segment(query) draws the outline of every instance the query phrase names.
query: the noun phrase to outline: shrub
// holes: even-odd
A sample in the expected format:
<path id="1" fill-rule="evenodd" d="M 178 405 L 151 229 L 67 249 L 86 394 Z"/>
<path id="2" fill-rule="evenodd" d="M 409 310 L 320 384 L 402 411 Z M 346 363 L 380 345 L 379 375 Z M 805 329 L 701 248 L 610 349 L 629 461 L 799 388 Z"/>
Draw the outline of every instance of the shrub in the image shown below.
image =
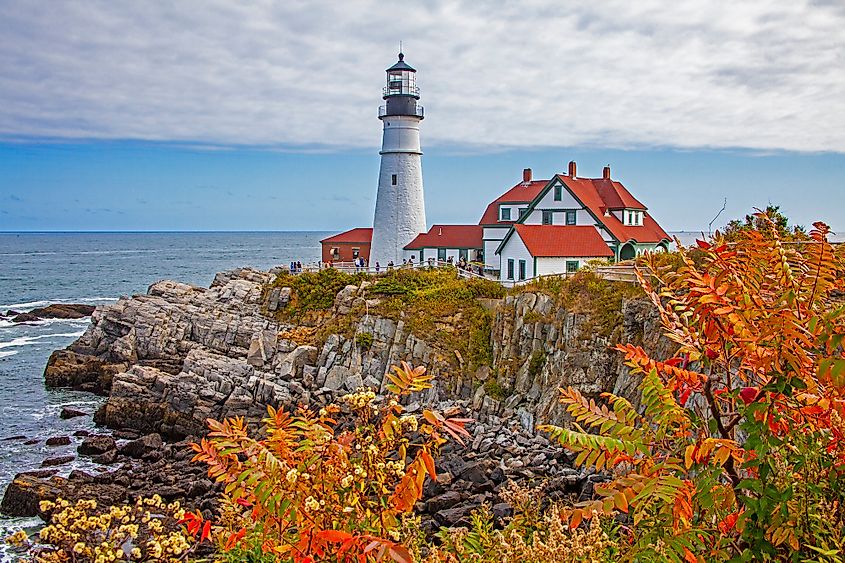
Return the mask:
<path id="1" fill-rule="evenodd" d="M 372 346 L 374 339 L 373 334 L 366 332 L 361 332 L 356 335 L 355 340 L 358 347 L 364 350 L 368 350 Z"/>
<path id="2" fill-rule="evenodd" d="M 485 393 L 492 398 L 500 402 L 510 396 L 510 391 L 504 387 L 495 379 L 491 378 L 486 381 L 484 385 Z"/>
<path id="3" fill-rule="evenodd" d="M 590 562 L 601 563 L 617 560 L 618 540 L 612 528 L 598 518 L 594 519 L 588 528 L 570 530 L 561 519 L 561 508 L 559 504 L 546 505 L 540 501 L 540 491 L 510 486 L 502 490 L 502 496 L 514 509 L 515 514 L 502 529 L 495 529 L 492 515 L 488 507 L 484 506 L 472 514 L 470 528 L 443 529 L 437 534 L 441 544 L 431 548 L 427 562 L 432 563 L 457 563 L 467 561 L 482 563 L 518 562 L 531 563 L 573 563 Z M 611 528 L 610 533 L 604 528 Z"/>
<path id="4" fill-rule="evenodd" d="M 594 516 L 627 513 L 631 523 L 628 560 L 840 560 L 845 548 L 845 415 L 845 308 L 835 301 L 845 288 L 845 266 L 827 241 L 828 227 L 817 222 L 809 245 L 785 247 L 775 227 L 767 237 L 755 229 L 741 229 L 734 243 L 699 243 L 704 256 L 700 267 L 682 252 L 683 268 L 664 270 L 652 263 L 653 277 L 640 281 L 660 313 L 665 335 L 680 346 L 675 357 L 660 362 L 633 345 L 617 346 L 633 371 L 642 373 L 642 411 L 636 410 L 626 399 L 604 393 L 604 404 L 589 400 L 571 388 L 562 391 L 562 400 L 575 422 L 589 430 L 542 427 L 576 455 L 576 463 L 610 471 L 613 479 L 595 488 L 598 497 L 577 504 L 563 513 L 571 528 Z M 759 221 L 772 221 L 762 214 Z"/>
<path id="5" fill-rule="evenodd" d="M 536 350 L 530 357 L 528 368 L 528 374 L 531 379 L 535 379 L 541 372 L 546 360 L 546 353 L 542 350 Z"/>
<path id="6" fill-rule="evenodd" d="M 196 460 L 209 464 L 209 476 L 225 484 L 223 517 L 211 528 L 221 550 L 241 558 L 262 561 L 271 556 L 277 560 L 303 563 L 312 561 L 391 560 L 398 563 L 411 562 L 411 552 L 402 543 L 402 516 L 410 512 L 421 497 L 425 476 L 437 476 L 433 456 L 449 435 L 459 441 L 470 434 L 462 427 L 469 419 L 447 418 L 426 409 L 421 416 L 404 413 L 398 397 L 431 387 L 423 367 L 412 368 L 405 364 L 387 376 L 389 396 L 379 400 L 373 391 L 361 391 L 341 397 L 341 405 L 330 405 L 316 414 L 302 409 L 297 416 L 269 408 L 264 439 L 250 438 L 244 420 L 209 421 L 210 434 L 195 446 Z M 345 413 L 345 420 L 334 419 Z"/>
<path id="7" fill-rule="evenodd" d="M 169 562 L 182 561 L 193 552 L 197 544 L 181 525 L 185 512 L 177 502 L 165 504 L 157 494 L 150 498 L 139 499 L 135 504 L 99 508 L 95 500 L 81 500 L 71 503 L 62 499 L 41 502 L 41 510 L 52 514 L 49 524 L 40 531 L 39 538 L 42 545 L 34 545 L 22 531 L 9 538 L 12 542 L 25 547 L 37 563 L 62 562 L 71 561 L 101 563 L 109 561 L 146 561 Z M 199 534 L 203 540 L 209 531 L 200 530 Z"/>

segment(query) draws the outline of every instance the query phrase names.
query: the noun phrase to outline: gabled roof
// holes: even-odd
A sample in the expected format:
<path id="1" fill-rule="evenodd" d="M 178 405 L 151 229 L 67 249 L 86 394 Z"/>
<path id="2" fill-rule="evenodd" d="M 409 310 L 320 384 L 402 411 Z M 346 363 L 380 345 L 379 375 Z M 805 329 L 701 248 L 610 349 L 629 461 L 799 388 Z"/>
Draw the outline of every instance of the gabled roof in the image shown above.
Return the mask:
<path id="1" fill-rule="evenodd" d="M 371 243 L 373 228 L 354 228 L 347 231 L 331 236 L 320 241 L 322 243 L 358 243 L 367 244 Z"/>
<path id="2" fill-rule="evenodd" d="M 501 225 L 506 226 L 514 223 L 516 219 L 509 221 L 499 221 L 498 205 L 505 203 L 531 203 L 547 184 L 550 180 L 536 180 L 538 181 L 521 182 L 515 185 L 501 196 L 489 204 L 486 209 L 479 222 L 479 225 Z"/>
<path id="3" fill-rule="evenodd" d="M 641 210 L 647 209 L 639 202 L 618 182 L 603 178 L 595 179 L 572 177 L 560 174 L 556 176 L 570 191 L 617 240 L 623 243 L 630 240 L 642 243 L 656 243 L 670 238 L 667 234 L 648 213 L 644 214 L 643 224 L 636 226 L 624 225 L 610 210 L 626 208 Z"/>
<path id="4" fill-rule="evenodd" d="M 531 225 L 521 224 L 515 224 L 512 230 L 499 246 L 498 253 L 513 234 L 517 234 L 533 257 L 613 257 L 613 253 L 594 226 Z"/>
<path id="5" fill-rule="evenodd" d="M 426 248 L 476 248 L 480 249 L 483 245 L 482 236 L 483 228 L 479 225 L 433 225 L 429 232 L 420 234 L 407 245 L 403 249 L 412 250 Z"/>

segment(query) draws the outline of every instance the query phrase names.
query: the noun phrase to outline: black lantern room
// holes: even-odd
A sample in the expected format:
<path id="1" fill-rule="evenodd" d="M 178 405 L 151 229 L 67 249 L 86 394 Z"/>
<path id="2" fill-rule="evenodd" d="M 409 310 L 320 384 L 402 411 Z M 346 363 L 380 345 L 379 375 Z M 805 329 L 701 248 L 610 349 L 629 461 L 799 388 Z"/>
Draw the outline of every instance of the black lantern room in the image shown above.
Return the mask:
<path id="1" fill-rule="evenodd" d="M 397 62 L 386 70 L 387 76 L 387 84 L 383 90 L 383 99 L 387 101 L 385 106 L 380 107 L 379 117 L 392 116 L 409 116 L 423 118 L 423 107 L 418 105 L 419 95 L 419 89 L 416 85 L 416 70 L 405 62 L 403 53 L 399 53 Z"/>

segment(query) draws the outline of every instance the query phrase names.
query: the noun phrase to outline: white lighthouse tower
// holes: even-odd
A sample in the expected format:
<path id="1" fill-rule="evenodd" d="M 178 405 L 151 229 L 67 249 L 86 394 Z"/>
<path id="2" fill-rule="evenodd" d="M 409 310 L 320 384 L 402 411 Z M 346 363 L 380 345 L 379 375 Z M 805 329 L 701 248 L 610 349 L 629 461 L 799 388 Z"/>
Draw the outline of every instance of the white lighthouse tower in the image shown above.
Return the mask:
<path id="1" fill-rule="evenodd" d="M 400 264 L 403 256 L 403 248 L 419 234 L 426 231 L 426 224 L 423 189 L 419 127 L 424 116 L 423 107 L 418 105 L 419 93 L 415 78 L 416 70 L 404 62 L 404 55 L 399 53 L 398 62 L 386 70 L 387 84 L 383 91 L 383 98 L 387 103 L 379 108 L 379 118 L 383 123 L 383 138 L 379 179 L 369 263 L 372 267 L 378 262 L 383 269 L 391 260 L 395 264 Z"/>

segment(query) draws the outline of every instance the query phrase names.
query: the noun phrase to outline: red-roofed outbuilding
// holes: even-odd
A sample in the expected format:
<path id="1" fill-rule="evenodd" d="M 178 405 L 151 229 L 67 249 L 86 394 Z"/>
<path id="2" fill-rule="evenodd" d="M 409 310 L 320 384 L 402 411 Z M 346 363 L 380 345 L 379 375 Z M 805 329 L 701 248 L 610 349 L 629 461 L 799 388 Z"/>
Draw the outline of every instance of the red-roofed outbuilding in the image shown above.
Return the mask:
<path id="1" fill-rule="evenodd" d="M 372 234 L 373 228 L 354 228 L 321 240 L 322 252 L 322 260 L 324 263 L 335 262 L 353 262 L 357 257 L 362 257 L 369 261 Z"/>
<path id="2" fill-rule="evenodd" d="M 426 261 L 430 258 L 436 260 L 445 261 L 451 258 L 456 263 L 461 259 L 470 262 L 479 260 L 482 247 L 482 227 L 478 225 L 448 225 L 436 224 L 426 233 L 419 234 L 413 241 L 404 247 L 406 258 L 413 257 L 415 262 Z"/>

